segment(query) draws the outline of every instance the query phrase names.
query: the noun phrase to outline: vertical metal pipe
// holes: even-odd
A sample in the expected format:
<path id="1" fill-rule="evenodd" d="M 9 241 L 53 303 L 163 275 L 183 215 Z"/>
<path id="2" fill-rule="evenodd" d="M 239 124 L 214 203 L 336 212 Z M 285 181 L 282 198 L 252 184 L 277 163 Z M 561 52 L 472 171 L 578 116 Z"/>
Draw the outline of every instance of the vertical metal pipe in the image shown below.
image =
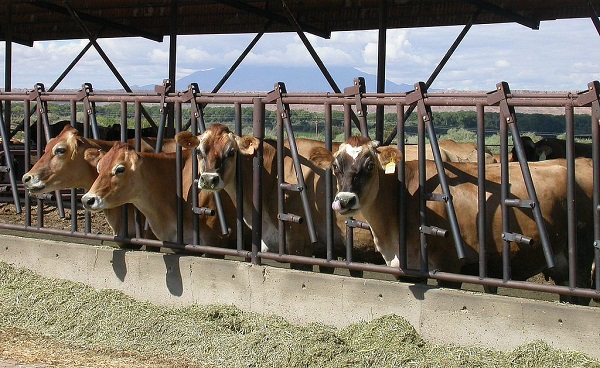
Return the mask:
<path id="1" fill-rule="evenodd" d="M 593 210 L 594 232 L 594 260 L 596 268 L 593 278 L 595 282 L 596 290 L 600 292 L 600 244 L 597 243 L 600 239 L 600 106 L 597 104 L 593 104 L 591 111 L 592 152 L 593 178 Z"/>
<path id="2" fill-rule="evenodd" d="M 176 165 L 177 199 L 177 243 L 182 244 L 183 242 L 183 203 L 182 174 L 181 170 L 182 166 L 182 149 L 180 145 L 177 145 L 176 150 Z M 177 134 L 180 130 L 181 132 L 182 124 L 182 106 L 181 102 L 177 101 L 174 106 L 175 112 L 175 130 Z"/>
<path id="3" fill-rule="evenodd" d="M 244 227 L 246 226 L 243 219 L 243 181 L 239 178 L 242 178 L 243 172 L 242 170 L 241 155 L 237 154 L 236 157 L 236 179 L 236 195 L 237 201 L 236 205 L 237 213 L 236 225 L 237 235 L 237 250 L 244 250 Z M 241 103 L 237 102 L 234 104 L 235 134 L 238 136 L 242 136 L 242 108 Z"/>
<path id="4" fill-rule="evenodd" d="M 577 233 L 576 235 L 577 214 L 575 198 L 575 165 L 574 142 L 574 110 L 572 105 L 565 106 L 566 134 L 566 150 L 567 172 L 567 226 L 568 248 L 569 280 L 569 286 L 573 288 L 576 287 L 577 275 Z"/>
<path id="5" fill-rule="evenodd" d="M 12 1 L 5 2 L 6 10 L 3 30 L 5 33 L 5 68 L 4 72 L 5 78 L 4 89 L 6 93 L 12 91 L 12 29 L 11 25 L 12 11 Z M 11 102 L 6 100 L 4 115 L 4 120 L 7 124 L 7 131 L 10 131 L 11 113 Z"/>
<path id="6" fill-rule="evenodd" d="M 253 159 L 253 205 L 252 228 L 252 264 L 260 264 L 261 262 L 258 253 L 261 249 L 262 235 L 262 185 L 263 157 L 264 132 L 265 130 L 264 122 L 265 116 L 265 106 L 260 98 L 253 98 L 253 134 L 259 141 L 259 146 L 257 150 L 256 155 Z"/>
<path id="7" fill-rule="evenodd" d="M 11 189 L 16 209 L 16 213 L 19 214 L 22 212 L 20 200 L 17 188 L 17 184 L 15 174 L 16 172 L 14 168 L 11 151 L 10 150 L 9 140 L 6 125 L 2 116 L 2 107 L 0 103 L 0 133 L 2 140 L 2 145 L 4 152 L 5 159 L 5 163 L 8 169 L 9 178 L 11 185 Z M 60 201 L 59 197 L 56 201 Z M 64 217 L 64 212 L 61 216 Z M 10 122 L 8 125 L 10 126 Z"/>
<path id="8" fill-rule="evenodd" d="M 380 0 L 379 7 L 378 54 L 377 77 L 377 93 L 385 93 L 386 71 L 386 55 L 387 33 L 387 0 Z M 377 105 L 376 110 L 375 139 L 383 143 L 384 135 L 384 105 Z"/>
<path id="9" fill-rule="evenodd" d="M 178 19 L 178 10 L 179 0 L 172 0 L 171 4 L 169 22 L 169 50 L 168 73 L 168 77 L 173 85 L 173 89 L 176 90 L 176 78 L 177 56 Z M 175 129 L 174 126 L 174 103 L 168 103 L 166 108 L 168 117 L 166 127 L 166 131 L 167 137 L 172 136 Z"/>
<path id="10" fill-rule="evenodd" d="M 398 163 L 398 180 L 400 184 L 399 189 L 399 201 L 398 205 L 399 217 L 399 248 L 400 266 L 403 270 L 407 268 L 407 260 L 408 256 L 407 243 L 407 206 L 406 177 L 406 161 L 404 156 L 406 151 L 405 142 L 405 126 L 404 103 L 396 105 L 397 113 L 397 142 L 398 148 L 403 155 L 403 159 Z"/>
<path id="11" fill-rule="evenodd" d="M 25 112 L 24 117 L 24 126 L 28 128 L 24 128 L 24 161 L 25 169 L 28 170 L 31 166 L 30 158 L 31 156 L 30 126 L 30 115 L 26 112 L 31 111 L 30 100 L 25 98 L 23 111 Z M 29 191 L 25 191 L 25 226 L 31 226 L 31 199 L 29 193 Z M 0 104 L 0 110 L 1 108 L 1 102 Z"/>
<path id="12" fill-rule="evenodd" d="M 120 142 L 127 142 L 127 130 L 128 110 L 127 101 L 120 101 L 120 109 L 121 113 L 120 120 Z M 121 209 L 121 227 L 120 231 L 118 235 L 125 237 L 129 234 L 128 227 L 128 208 L 129 204 L 125 204 Z"/>
<path id="13" fill-rule="evenodd" d="M 351 117 L 351 107 L 349 103 L 344 103 L 344 124 L 345 138 L 346 140 L 352 136 L 352 124 L 350 123 Z"/>
<path id="14" fill-rule="evenodd" d="M 508 199 L 510 182 L 509 177 L 508 148 L 508 142 L 507 117 L 500 113 L 500 141 L 501 163 L 501 198 L 500 196 L 502 215 L 502 230 L 504 234 L 510 233 L 509 214 L 509 208 L 506 204 L 506 199 Z M 502 258 L 503 270 L 503 280 L 506 281 L 510 280 L 511 276 L 510 259 L 510 241 L 506 240 L 503 240 Z M 515 137 L 516 140 L 519 137 Z"/>
<path id="15" fill-rule="evenodd" d="M 325 203 L 326 225 L 327 230 L 326 237 L 326 256 L 328 261 L 332 260 L 334 255 L 334 216 L 336 216 L 333 212 L 331 205 L 333 201 L 333 177 L 331 168 L 324 171 L 325 183 Z M 324 107 L 325 111 L 325 148 L 331 152 L 333 147 L 332 142 L 333 139 L 332 134 L 332 107 L 330 103 L 325 103 Z"/>
<path id="16" fill-rule="evenodd" d="M 422 114 L 418 113 L 418 146 L 419 180 L 419 197 L 420 205 L 419 214 L 421 226 L 426 226 L 427 222 L 427 201 L 424 194 L 426 193 L 426 155 L 425 151 L 426 147 L 425 136 L 425 123 Z M 420 234 L 420 256 L 421 272 L 428 272 L 428 253 L 427 238 L 425 233 L 421 231 Z"/>
<path id="17" fill-rule="evenodd" d="M 283 118 L 280 110 L 276 117 L 276 123 L 277 151 L 276 155 L 277 165 L 277 176 L 278 180 L 277 195 L 278 214 L 283 215 L 285 212 L 285 192 L 281 185 L 285 182 L 284 177 L 285 174 L 284 169 L 284 157 L 285 159 L 284 150 L 285 150 L 284 143 L 284 139 Z M 285 254 L 286 244 L 286 232 L 285 223 L 278 215 L 278 231 L 279 255 Z"/>
<path id="18" fill-rule="evenodd" d="M 485 131 L 484 108 L 483 104 L 477 104 L 476 108 L 477 114 L 477 149 L 478 171 L 478 220 L 479 261 L 479 274 L 480 278 L 485 278 L 487 275 L 487 256 L 486 245 L 487 234 L 486 225 L 487 221 L 486 210 L 486 196 L 485 175 L 486 171 L 485 166 Z"/>
<path id="19" fill-rule="evenodd" d="M 72 187 L 70 191 L 71 205 L 71 228 L 72 232 L 78 231 L 77 217 L 77 189 Z M 70 124 L 72 127 L 76 127 L 77 123 L 76 117 L 77 109 L 76 101 L 71 99 L 70 104 Z M 29 126 L 29 119 L 27 119 L 25 126 Z"/>

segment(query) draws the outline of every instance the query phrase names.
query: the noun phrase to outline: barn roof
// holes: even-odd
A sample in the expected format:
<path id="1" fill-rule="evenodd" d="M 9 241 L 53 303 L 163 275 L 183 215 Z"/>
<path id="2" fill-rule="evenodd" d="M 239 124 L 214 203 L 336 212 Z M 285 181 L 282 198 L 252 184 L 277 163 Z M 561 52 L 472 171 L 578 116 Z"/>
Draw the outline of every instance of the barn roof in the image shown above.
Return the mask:
<path id="1" fill-rule="evenodd" d="M 600 1 L 576 0 L 565 1 L 553 0 L 334 0 L 286 0 L 282 1 L 224 0 L 218 1 L 200 0 L 13 0 L 1 2 L 0 8 L 0 40 L 10 39 L 14 42 L 30 45 L 35 41 L 89 38 L 88 34 L 101 38 L 141 36 L 159 41 L 172 32 L 171 23 L 176 24 L 175 35 L 258 33 L 269 23 L 268 32 L 296 32 L 298 25 L 303 31 L 327 38 L 334 31 L 378 29 L 384 14 L 387 28 L 406 28 L 457 25 L 467 24 L 474 13 L 482 9 L 474 24 L 516 22 L 535 29 L 540 21 L 571 18 L 593 17 L 594 11 L 590 4 L 600 8 Z M 386 3 L 385 11 L 381 11 L 381 3 Z M 176 19 L 170 18 L 173 11 L 177 15 Z"/>

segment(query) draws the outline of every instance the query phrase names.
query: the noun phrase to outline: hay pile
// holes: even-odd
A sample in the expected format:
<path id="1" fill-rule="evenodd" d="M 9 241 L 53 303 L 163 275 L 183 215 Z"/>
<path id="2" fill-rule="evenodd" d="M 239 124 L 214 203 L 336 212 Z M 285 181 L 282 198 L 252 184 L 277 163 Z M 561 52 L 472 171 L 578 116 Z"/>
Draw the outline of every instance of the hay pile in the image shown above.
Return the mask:
<path id="1" fill-rule="evenodd" d="M 319 324 L 296 326 L 276 317 L 267 317 L 226 306 L 166 308 L 135 300 L 113 290 L 97 291 L 84 285 L 71 282 L 42 278 L 27 270 L 17 269 L 0 261 L 0 339 L 5 343 L 12 333 L 24 336 L 34 342 L 29 348 L 38 347 L 48 340 L 71 351 L 59 354 L 41 353 L 32 362 L 50 364 L 54 366 L 105 366 L 190 367 L 194 366 L 245 367 L 517 367 L 600 367 L 600 363 L 580 353 L 556 351 L 543 342 L 534 342 L 507 353 L 486 349 L 431 344 L 424 341 L 404 319 L 391 315 L 368 322 L 356 324 L 341 330 Z M 82 351 L 105 356 L 101 363 L 77 358 Z M 9 354 L 12 344 L 0 343 L 0 357 Z M 61 356 L 70 361 L 61 361 Z"/>

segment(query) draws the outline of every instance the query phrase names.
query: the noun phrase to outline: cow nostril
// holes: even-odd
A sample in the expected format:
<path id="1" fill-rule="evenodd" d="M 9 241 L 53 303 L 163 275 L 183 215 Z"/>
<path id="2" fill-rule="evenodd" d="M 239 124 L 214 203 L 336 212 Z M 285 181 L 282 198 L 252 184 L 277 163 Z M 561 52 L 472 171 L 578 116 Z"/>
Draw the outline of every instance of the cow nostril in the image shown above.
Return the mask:
<path id="1" fill-rule="evenodd" d="M 86 204 L 89 206 L 92 206 L 95 202 L 95 197 L 91 197 L 86 200 Z"/>
<path id="2" fill-rule="evenodd" d="M 31 177 L 30 175 L 24 175 L 22 178 L 22 182 L 25 183 L 29 181 L 30 181 Z"/>
<path id="3" fill-rule="evenodd" d="M 356 204 L 357 202 L 357 198 L 353 196 L 354 197 L 349 198 L 346 203 L 345 206 L 345 207 L 349 208 L 353 208 Z"/>
<path id="4" fill-rule="evenodd" d="M 210 179 L 210 182 L 213 186 L 218 184 L 219 182 L 219 177 L 217 176 L 215 176 Z"/>

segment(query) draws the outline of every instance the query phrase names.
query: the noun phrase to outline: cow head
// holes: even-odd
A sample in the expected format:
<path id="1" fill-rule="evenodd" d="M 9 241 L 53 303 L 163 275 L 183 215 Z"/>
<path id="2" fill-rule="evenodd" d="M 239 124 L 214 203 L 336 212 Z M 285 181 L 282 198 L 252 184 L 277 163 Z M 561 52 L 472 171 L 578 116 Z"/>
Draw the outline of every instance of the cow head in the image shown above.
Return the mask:
<path id="1" fill-rule="evenodd" d="M 136 175 L 136 170 L 143 162 L 142 158 L 133 148 L 122 142 L 115 142 L 112 148 L 105 154 L 99 154 L 97 166 L 98 176 L 89 190 L 81 199 L 84 207 L 89 210 L 96 211 L 108 209 L 123 205 L 129 202 L 131 198 L 137 194 L 137 188 L 131 184 L 136 181 L 131 178 Z M 92 155 L 91 151 L 88 155 Z"/>
<path id="2" fill-rule="evenodd" d="M 207 129 L 203 134 L 196 136 L 189 132 L 181 132 L 176 135 L 177 144 L 187 149 L 196 148 L 199 165 L 200 176 L 198 182 L 198 188 L 206 190 L 215 191 L 221 190 L 235 182 L 237 154 L 248 155 L 254 155 L 255 151 L 258 147 L 259 143 L 258 139 L 251 136 L 237 136 L 229 130 L 226 126 L 219 124 L 214 124 Z"/>
<path id="3" fill-rule="evenodd" d="M 25 187 L 33 194 L 38 194 L 51 192 L 57 190 L 76 187 L 89 188 L 95 178 L 95 169 L 96 161 L 86 161 L 85 151 L 89 150 L 98 151 L 99 148 L 83 142 L 83 138 L 79 134 L 78 130 L 67 125 L 63 129 L 57 136 L 49 141 L 42 156 L 30 170 L 22 176 L 22 181 Z"/>
<path id="4" fill-rule="evenodd" d="M 332 168 L 337 181 L 337 193 L 332 204 L 332 209 L 345 216 L 352 216 L 366 206 L 372 203 L 378 191 L 380 174 L 384 176 L 386 172 L 395 172 L 396 165 L 403 156 L 396 147 L 384 147 L 378 148 L 378 142 L 364 137 L 352 137 L 339 147 L 338 152 L 332 153 L 321 147 L 314 147 L 310 153 L 310 161 L 323 168 Z"/>

